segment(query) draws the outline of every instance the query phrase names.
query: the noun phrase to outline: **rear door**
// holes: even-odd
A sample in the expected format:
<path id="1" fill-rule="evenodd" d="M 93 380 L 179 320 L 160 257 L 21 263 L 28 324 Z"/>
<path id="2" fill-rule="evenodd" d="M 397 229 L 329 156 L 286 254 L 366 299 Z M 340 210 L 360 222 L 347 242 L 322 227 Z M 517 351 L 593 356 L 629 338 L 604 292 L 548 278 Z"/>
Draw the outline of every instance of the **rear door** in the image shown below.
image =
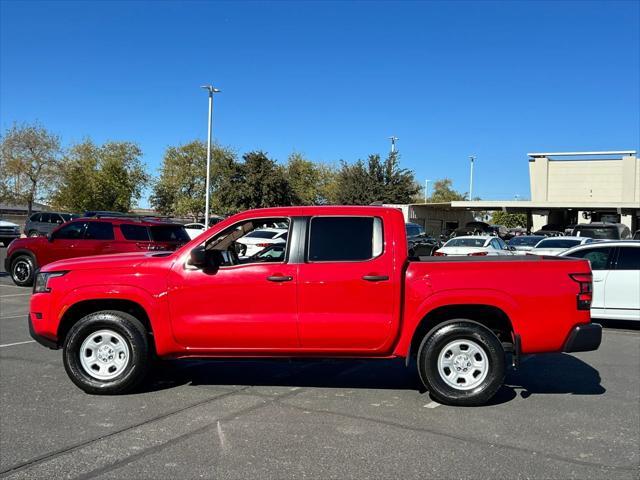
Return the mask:
<path id="1" fill-rule="evenodd" d="M 618 247 L 618 253 L 615 263 L 609 273 L 605 283 L 606 295 L 606 310 L 605 314 L 613 318 L 622 318 L 632 320 L 640 321 L 640 246 L 636 247 L 630 245 Z"/>
<path id="2" fill-rule="evenodd" d="M 305 262 L 299 265 L 299 335 L 302 349 L 329 351 L 371 353 L 381 352 L 390 347 L 398 316 L 394 311 L 399 294 L 398 281 L 394 276 L 394 246 L 392 228 L 383 228 L 384 217 L 364 216 L 315 216 L 308 220 L 305 254 Z M 400 248 L 407 248 L 403 243 Z"/>
<path id="3" fill-rule="evenodd" d="M 607 290 L 605 286 L 612 267 L 613 259 L 615 248 L 602 246 L 602 247 L 585 248 L 570 255 L 575 258 L 583 258 L 590 261 L 593 277 L 593 298 L 591 308 L 591 312 L 594 317 L 603 318 L 605 311 L 604 311 L 607 300 Z"/>

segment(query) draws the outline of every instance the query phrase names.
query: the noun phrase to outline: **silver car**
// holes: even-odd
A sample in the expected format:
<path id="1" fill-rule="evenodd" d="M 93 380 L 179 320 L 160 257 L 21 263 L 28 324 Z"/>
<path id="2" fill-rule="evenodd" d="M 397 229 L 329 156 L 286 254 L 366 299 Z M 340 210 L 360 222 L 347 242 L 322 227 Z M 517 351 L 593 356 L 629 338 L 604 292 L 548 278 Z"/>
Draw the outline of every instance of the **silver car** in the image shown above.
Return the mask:
<path id="1" fill-rule="evenodd" d="M 60 225 L 78 217 L 79 216 L 67 213 L 49 212 L 40 212 L 32 215 L 26 222 L 24 232 L 28 237 L 46 236 Z"/>

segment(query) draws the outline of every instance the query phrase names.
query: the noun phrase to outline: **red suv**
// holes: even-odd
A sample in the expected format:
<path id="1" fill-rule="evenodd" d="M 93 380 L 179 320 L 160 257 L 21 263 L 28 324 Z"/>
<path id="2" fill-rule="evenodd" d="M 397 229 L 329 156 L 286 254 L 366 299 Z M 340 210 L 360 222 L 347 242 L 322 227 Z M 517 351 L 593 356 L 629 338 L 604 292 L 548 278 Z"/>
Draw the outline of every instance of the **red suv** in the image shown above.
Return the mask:
<path id="1" fill-rule="evenodd" d="M 182 225 L 162 221 L 127 217 L 114 218 L 80 218 L 62 225 L 46 237 L 40 237 L 16 239 L 10 244 L 5 261 L 5 270 L 10 273 L 15 284 L 21 286 L 32 285 L 37 269 L 51 262 L 68 258 L 153 250 L 173 250 L 189 241 L 189 236 Z"/>

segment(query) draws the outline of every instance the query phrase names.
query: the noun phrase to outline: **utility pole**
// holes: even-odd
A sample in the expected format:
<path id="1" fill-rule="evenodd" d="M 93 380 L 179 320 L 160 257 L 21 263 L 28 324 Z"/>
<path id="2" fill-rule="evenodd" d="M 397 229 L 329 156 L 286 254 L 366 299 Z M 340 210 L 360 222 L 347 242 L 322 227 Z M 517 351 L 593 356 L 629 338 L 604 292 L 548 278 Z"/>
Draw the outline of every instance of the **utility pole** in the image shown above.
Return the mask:
<path id="1" fill-rule="evenodd" d="M 474 162 L 476 158 L 476 156 L 472 155 L 470 157 L 469 155 L 470 163 L 470 177 L 469 196 L 469 200 L 470 202 L 473 198 L 473 178 Z"/>
<path id="2" fill-rule="evenodd" d="M 221 91 L 211 85 L 204 85 L 200 87 L 208 91 L 208 127 L 207 150 L 206 175 L 205 208 L 205 215 L 204 220 L 205 226 L 205 230 L 209 228 L 209 218 L 210 196 L 210 175 L 211 153 L 212 129 L 213 99 L 214 93 L 218 93 Z"/>
<path id="3" fill-rule="evenodd" d="M 391 154 L 395 153 L 396 150 L 395 145 L 396 141 L 400 139 L 399 138 L 394 136 L 389 137 L 389 138 L 391 141 Z"/>

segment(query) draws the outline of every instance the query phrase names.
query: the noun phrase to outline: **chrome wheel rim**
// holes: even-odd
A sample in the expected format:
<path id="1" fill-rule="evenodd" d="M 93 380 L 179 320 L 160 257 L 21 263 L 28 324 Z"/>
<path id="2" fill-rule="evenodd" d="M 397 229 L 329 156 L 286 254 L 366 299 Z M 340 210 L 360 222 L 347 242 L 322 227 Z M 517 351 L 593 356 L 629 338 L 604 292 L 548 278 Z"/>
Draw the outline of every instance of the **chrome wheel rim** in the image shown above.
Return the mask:
<path id="1" fill-rule="evenodd" d="M 441 350 L 438 359 L 438 372 L 443 381 L 449 386 L 457 390 L 468 390 L 478 387 L 485 379 L 489 370 L 489 360 L 487 355 L 483 348 L 477 343 L 471 340 L 465 339 L 451 341 Z"/>
<path id="2" fill-rule="evenodd" d="M 81 346 L 79 353 L 80 363 L 87 374 L 96 379 L 105 381 L 113 379 L 122 373 L 128 365 L 130 360 L 130 354 L 128 345 L 124 338 L 118 333 L 112 330 L 104 329 L 92 333 L 85 339 Z"/>
<path id="3" fill-rule="evenodd" d="M 31 274 L 31 266 L 29 262 L 25 260 L 18 260 L 13 267 L 13 275 L 14 279 L 20 282 L 24 282 L 28 280 Z"/>

